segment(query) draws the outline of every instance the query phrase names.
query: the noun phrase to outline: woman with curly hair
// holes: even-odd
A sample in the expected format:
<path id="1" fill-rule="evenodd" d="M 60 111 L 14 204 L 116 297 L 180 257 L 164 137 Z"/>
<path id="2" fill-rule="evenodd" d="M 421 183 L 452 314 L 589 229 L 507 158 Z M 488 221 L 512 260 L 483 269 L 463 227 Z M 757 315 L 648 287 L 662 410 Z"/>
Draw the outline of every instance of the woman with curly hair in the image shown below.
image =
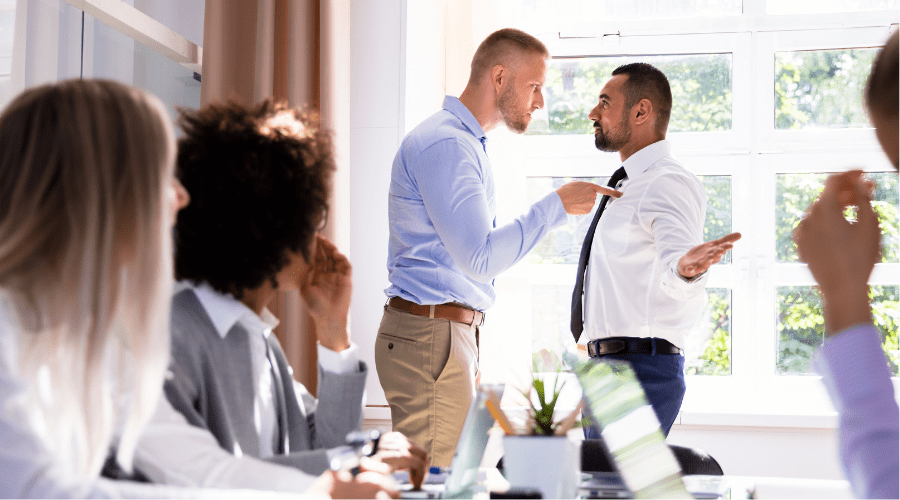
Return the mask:
<path id="1" fill-rule="evenodd" d="M 185 136 L 179 142 L 176 174 L 192 195 L 192 205 L 179 213 L 175 233 L 175 274 L 182 289 L 172 297 L 172 374 L 163 385 L 168 400 L 191 424 L 211 432 L 223 449 L 237 456 L 256 457 L 315 475 L 322 474 L 341 451 L 348 433 L 360 429 L 367 367 L 357 356 L 358 347 L 351 343 L 347 322 L 351 295 L 351 265 L 332 243 L 318 233 L 326 219 L 334 164 L 332 144 L 328 133 L 317 126 L 314 117 L 269 101 L 251 108 L 232 103 L 182 113 L 181 124 Z M 265 308 L 278 291 L 299 291 L 314 321 L 318 345 L 319 375 L 318 400 L 292 378 L 292 371 L 273 332 L 279 321 Z M 152 446 L 140 447 L 138 465 L 158 480 L 167 480 L 166 449 L 191 450 L 197 458 L 192 473 L 201 484 L 209 479 L 201 462 L 212 461 L 193 445 L 164 437 Z M 381 439 L 375 458 L 395 468 L 409 468 L 414 482 L 421 482 L 426 464 L 425 451 L 394 432 Z"/>

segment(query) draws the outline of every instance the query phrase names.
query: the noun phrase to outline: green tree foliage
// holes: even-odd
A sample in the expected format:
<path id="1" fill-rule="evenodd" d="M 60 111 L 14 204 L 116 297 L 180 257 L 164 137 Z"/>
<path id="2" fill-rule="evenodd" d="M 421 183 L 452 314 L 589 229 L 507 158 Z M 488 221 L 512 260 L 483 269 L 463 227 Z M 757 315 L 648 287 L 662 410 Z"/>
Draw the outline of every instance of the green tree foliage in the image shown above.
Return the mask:
<path id="1" fill-rule="evenodd" d="M 855 49 L 851 50 L 829 50 L 786 52 L 777 52 L 775 56 L 775 124 L 777 129 L 799 129 L 815 127 L 846 128 L 860 128 L 869 126 L 862 100 L 862 91 L 877 49 Z"/>
<path id="2" fill-rule="evenodd" d="M 808 207 L 822 191 L 824 181 L 828 174 L 780 174 L 776 176 L 776 218 L 775 222 L 776 240 L 776 254 L 778 262 L 798 262 L 796 247 L 790 236 Z M 882 263 L 897 263 L 900 256 L 900 217 L 898 211 L 900 207 L 900 190 L 898 190 L 898 176 L 892 172 L 866 174 L 876 185 L 873 207 L 878 216 L 882 234 Z"/>
<path id="3" fill-rule="evenodd" d="M 731 375 L 731 297 L 729 288 L 707 289 L 709 304 L 706 320 L 701 322 L 685 339 L 685 349 L 686 353 L 685 370 L 686 375 Z"/>
<path id="4" fill-rule="evenodd" d="M 776 326 L 777 348 L 776 373 L 781 374 L 814 374 L 810 364 L 814 352 L 824 341 L 824 320 L 820 295 L 816 287 L 778 287 L 776 295 L 777 317 Z M 874 324 L 882 334 L 882 347 L 888 359 L 892 375 L 897 377 L 900 354 L 898 346 L 898 326 L 900 326 L 900 302 L 898 302 L 899 286 L 870 286 L 869 297 L 872 304 Z"/>

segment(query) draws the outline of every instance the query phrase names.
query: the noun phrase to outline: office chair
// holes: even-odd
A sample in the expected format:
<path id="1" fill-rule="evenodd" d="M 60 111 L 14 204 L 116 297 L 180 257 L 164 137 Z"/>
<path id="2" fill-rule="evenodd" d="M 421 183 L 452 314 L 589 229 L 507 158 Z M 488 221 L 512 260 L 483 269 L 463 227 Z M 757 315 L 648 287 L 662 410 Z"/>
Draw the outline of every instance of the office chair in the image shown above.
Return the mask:
<path id="1" fill-rule="evenodd" d="M 724 473 L 718 462 L 708 454 L 700 450 L 676 445 L 668 445 L 679 463 L 684 475 L 723 475 Z M 589 472 L 613 472 L 615 469 L 610 461 L 608 452 L 602 439 L 585 439 L 582 444 L 582 471 Z"/>

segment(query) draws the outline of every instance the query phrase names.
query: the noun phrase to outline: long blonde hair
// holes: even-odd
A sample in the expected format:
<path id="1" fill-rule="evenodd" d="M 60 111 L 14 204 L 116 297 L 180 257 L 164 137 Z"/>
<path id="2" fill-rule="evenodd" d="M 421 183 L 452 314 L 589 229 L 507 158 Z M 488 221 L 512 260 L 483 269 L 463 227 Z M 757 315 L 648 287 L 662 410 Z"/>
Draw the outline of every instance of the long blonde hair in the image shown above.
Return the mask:
<path id="1" fill-rule="evenodd" d="M 28 384 L 29 430 L 37 432 L 73 474 L 95 478 L 120 428 L 119 462 L 129 468 L 135 444 L 160 395 L 169 354 L 168 309 L 172 279 L 171 239 L 165 194 L 174 158 L 174 136 L 161 103 L 144 92 L 112 81 L 72 80 L 28 90 L 12 101 L 0 117 L 0 288 L 17 320 L 19 331 L 0 333 L 17 335 L 14 372 Z M 131 395 L 123 423 L 118 402 L 125 391 Z"/>

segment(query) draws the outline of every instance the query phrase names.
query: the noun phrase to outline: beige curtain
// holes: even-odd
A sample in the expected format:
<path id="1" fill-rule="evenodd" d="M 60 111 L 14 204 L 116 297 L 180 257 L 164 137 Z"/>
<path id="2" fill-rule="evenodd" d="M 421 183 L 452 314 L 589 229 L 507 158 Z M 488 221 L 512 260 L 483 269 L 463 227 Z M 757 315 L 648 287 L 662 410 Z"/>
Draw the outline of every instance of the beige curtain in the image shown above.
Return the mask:
<path id="1" fill-rule="evenodd" d="M 334 72 L 334 51 L 329 36 L 323 40 L 320 27 L 324 25 L 327 33 L 333 33 L 335 0 L 206 0 L 204 27 L 201 104 L 231 100 L 250 105 L 269 97 L 286 100 L 292 105 L 305 105 L 320 112 L 325 126 L 333 127 L 335 118 L 329 106 L 323 109 L 322 80 L 328 85 Z M 312 321 L 306 313 L 298 293 L 278 293 L 270 308 L 281 321 L 276 333 L 294 370 L 294 376 L 315 395 L 317 384 L 316 338 Z M 326 235 L 334 239 L 337 217 L 330 216 Z M 339 161 L 338 183 L 342 174 Z M 326 90 L 325 100 L 333 93 Z"/>

